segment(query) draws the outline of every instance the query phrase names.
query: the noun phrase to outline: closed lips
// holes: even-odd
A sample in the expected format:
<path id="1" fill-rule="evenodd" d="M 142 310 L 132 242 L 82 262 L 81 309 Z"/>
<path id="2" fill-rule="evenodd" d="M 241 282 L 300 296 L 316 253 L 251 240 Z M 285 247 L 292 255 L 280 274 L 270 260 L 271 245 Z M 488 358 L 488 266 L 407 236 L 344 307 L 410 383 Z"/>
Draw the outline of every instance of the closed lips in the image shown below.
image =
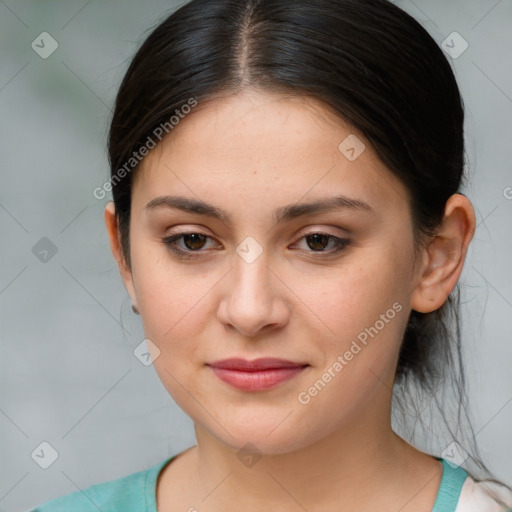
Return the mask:
<path id="1" fill-rule="evenodd" d="M 307 363 L 299 362 L 299 363 L 287 360 L 272 358 L 261 358 L 251 361 L 239 358 L 231 358 L 210 363 L 207 365 L 214 367 L 229 370 L 247 372 L 255 372 L 274 369 L 287 368 L 295 368 L 309 366 Z"/>

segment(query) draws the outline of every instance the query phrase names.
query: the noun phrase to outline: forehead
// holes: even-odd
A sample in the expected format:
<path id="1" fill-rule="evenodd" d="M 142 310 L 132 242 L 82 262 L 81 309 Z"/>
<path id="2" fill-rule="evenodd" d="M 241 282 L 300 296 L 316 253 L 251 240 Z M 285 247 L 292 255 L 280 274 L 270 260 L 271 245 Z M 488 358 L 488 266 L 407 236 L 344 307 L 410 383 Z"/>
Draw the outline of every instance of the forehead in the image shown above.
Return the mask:
<path id="1" fill-rule="evenodd" d="M 142 208 L 152 198 L 168 193 L 177 193 L 206 200 L 216 198 L 223 203 L 238 204 L 244 207 L 271 204 L 275 207 L 295 201 L 317 198 L 336 192 L 369 202 L 376 210 L 408 208 L 408 194 L 403 184 L 382 163 L 368 141 L 360 132 L 337 116 L 320 102 L 312 98 L 247 91 L 240 94 L 216 98 L 197 106 L 176 125 L 166 138 L 145 157 L 134 178 L 132 199 Z"/>

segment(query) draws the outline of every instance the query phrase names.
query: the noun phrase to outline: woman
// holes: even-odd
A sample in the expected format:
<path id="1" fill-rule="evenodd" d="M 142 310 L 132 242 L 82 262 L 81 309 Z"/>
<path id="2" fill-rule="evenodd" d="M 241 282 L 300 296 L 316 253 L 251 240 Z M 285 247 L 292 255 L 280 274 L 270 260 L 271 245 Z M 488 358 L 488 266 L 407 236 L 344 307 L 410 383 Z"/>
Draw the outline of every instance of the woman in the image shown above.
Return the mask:
<path id="1" fill-rule="evenodd" d="M 506 510 L 511 496 L 480 482 L 461 467 L 467 457 L 466 447 L 453 440 L 439 455 L 426 454 L 401 438 L 391 426 L 392 402 L 406 382 L 433 393 L 460 358 L 460 339 L 453 334 L 448 314 L 458 306 L 454 291 L 476 226 L 471 202 L 461 192 L 464 165 L 463 104 L 450 66 L 438 45 L 414 19 L 386 0 L 193 0 L 168 17 L 151 33 L 133 59 L 117 96 L 109 137 L 112 201 L 105 208 L 105 220 L 113 254 L 136 313 L 140 313 L 153 365 L 170 395 L 193 420 L 198 444 L 145 471 L 94 486 L 40 506 L 36 511 L 145 510 L 150 512 L 252 510 L 455 512 Z"/>

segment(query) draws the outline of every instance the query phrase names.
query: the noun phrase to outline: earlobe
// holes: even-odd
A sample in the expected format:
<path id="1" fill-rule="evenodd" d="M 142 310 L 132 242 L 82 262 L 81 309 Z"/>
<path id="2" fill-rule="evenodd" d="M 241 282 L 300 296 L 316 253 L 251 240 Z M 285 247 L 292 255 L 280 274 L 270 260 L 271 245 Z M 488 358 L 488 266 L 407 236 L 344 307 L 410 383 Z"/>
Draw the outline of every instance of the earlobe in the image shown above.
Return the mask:
<path id="1" fill-rule="evenodd" d="M 443 305 L 457 281 L 459 273 L 458 270 L 460 262 L 460 245 L 457 240 L 449 239 L 436 236 L 429 245 L 427 251 L 427 264 L 420 281 L 412 297 L 412 309 L 424 313 L 434 311 Z"/>
<path id="2" fill-rule="evenodd" d="M 424 252 L 424 263 L 419 273 L 419 281 L 411 296 L 411 306 L 413 310 L 424 313 L 431 312 L 441 307 L 446 301 L 450 293 L 456 285 L 462 271 L 469 244 L 473 237 L 475 229 L 475 217 L 473 208 L 469 200 L 461 194 L 454 194 L 447 200 L 443 221 L 434 237 Z"/>

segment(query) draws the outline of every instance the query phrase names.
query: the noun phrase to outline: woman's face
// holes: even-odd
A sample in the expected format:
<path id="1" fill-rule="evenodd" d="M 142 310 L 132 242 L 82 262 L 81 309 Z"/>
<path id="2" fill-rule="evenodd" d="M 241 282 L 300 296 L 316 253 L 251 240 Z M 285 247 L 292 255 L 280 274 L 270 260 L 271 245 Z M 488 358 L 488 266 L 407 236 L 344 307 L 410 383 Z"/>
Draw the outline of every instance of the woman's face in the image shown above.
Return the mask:
<path id="1" fill-rule="evenodd" d="M 250 92 L 218 99 L 194 108 L 144 160 L 133 182 L 130 233 L 132 272 L 127 287 L 141 314 L 145 335 L 153 343 L 154 366 L 168 392 L 197 425 L 227 445 L 238 449 L 250 441 L 263 453 L 283 453 L 309 445 L 339 431 L 356 428 L 381 428 L 388 419 L 388 407 L 400 343 L 411 307 L 411 294 L 415 285 L 413 233 L 406 189 L 379 161 L 367 140 L 356 130 L 333 117 L 316 100 Z M 229 357 L 250 360 L 264 357 L 277 358 L 308 365 L 270 388 L 242 389 L 222 380 L 209 364 Z M 369 208 L 342 206 L 313 209 L 299 206 L 332 201 L 341 196 L 366 203 Z M 179 197 L 181 203 L 205 203 L 209 206 L 189 212 L 154 199 L 166 196 Z M 190 233 L 197 234 L 178 238 L 167 246 L 163 238 Z"/>

